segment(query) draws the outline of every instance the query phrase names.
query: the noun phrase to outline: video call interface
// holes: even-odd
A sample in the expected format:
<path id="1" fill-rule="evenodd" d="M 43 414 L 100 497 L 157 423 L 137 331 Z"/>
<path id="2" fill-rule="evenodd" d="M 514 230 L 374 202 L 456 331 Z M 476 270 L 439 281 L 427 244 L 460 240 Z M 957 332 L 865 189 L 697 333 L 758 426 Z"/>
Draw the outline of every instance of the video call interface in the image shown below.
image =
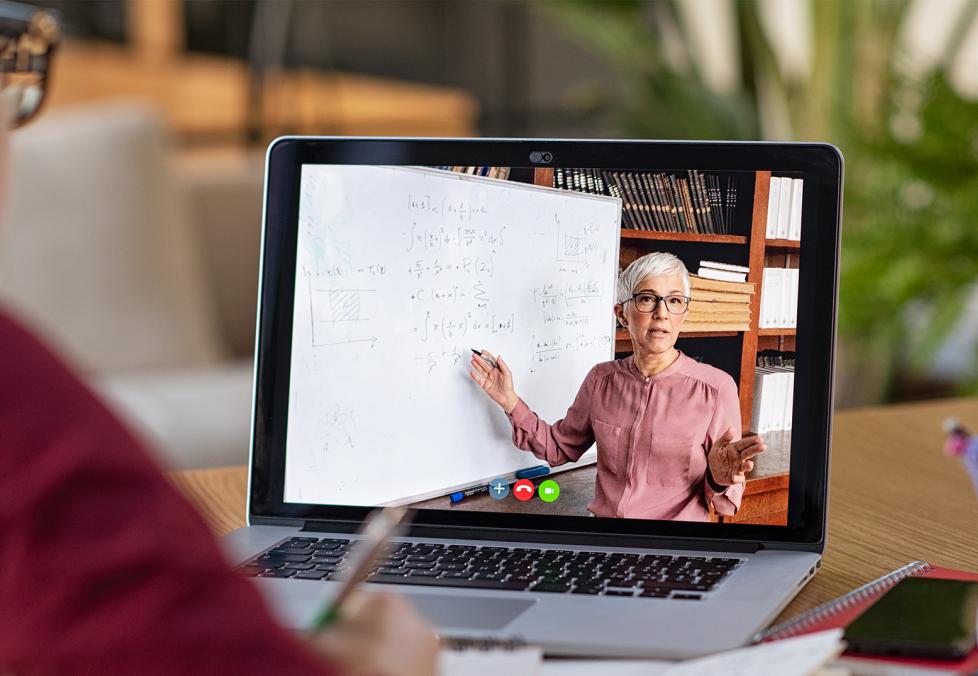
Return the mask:
<path id="1" fill-rule="evenodd" d="M 303 165 L 301 175 L 284 498 L 289 503 L 358 506 L 402 504 L 422 508 L 565 516 L 787 525 L 799 264 L 804 176 L 776 171 L 648 170 L 551 167 Z M 757 503 L 753 484 L 765 486 L 764 500 Z"/>

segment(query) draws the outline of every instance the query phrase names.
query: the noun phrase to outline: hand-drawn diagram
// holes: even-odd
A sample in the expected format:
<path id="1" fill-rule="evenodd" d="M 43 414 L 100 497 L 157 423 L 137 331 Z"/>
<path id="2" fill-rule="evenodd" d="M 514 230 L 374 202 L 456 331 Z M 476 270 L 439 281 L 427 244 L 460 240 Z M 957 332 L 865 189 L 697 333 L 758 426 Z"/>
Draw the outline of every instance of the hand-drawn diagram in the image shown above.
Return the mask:
<path id="1" fill-rule="evenodd" d="M 376 293 L 374 289 L 349 288 L 343 289 L 315 289 L 310 278 L 309 288 L 312 346 L 317 347 L 363 343 L 372 348 L 378 339 L 370 331 L 370 320 L 368 307 L 370 294 Z"/>

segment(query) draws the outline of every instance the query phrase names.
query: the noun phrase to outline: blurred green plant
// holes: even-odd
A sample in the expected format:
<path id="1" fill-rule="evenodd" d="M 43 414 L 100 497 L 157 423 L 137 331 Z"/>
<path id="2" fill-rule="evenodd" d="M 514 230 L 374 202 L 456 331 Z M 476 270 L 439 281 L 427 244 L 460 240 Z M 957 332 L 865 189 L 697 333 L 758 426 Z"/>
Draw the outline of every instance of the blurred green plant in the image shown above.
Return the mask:
<path id="1" fill-rule="evenodd" d="M 772 105 L 781 109 L 790 127 L 784 140 L 827 140 L 840 147 L 846 159 L 839 328 L 844 360 L 839 373 L 848 376 L 849 403 L 912 398 L 920 394 L 905 388 L 928 371 L 938 347 L 955 324 L 978 276 L 978 103 L 966 100 L 949 85 L 942 67 L 956 56 L 978 5 L 970 1 L 938 69 L 912 77 L 901 73 L 897 38 L 910 6 L 905 0 L 810 1 L 814 58 L 807 79 L 786 78 L 763 28 L 758 1 L 732 1 L 740 52 L 740 88 L 724 95 L 713 90 L 697 67 L 678 2 L 667 0 L 562 0 L 545 6 L 614 66 L 625 84 L 626 99 L 613 101 L 620 113 L 624 132 L 635 137 L 751 139 L 764 138 L 764 121 Z M 958 391 L 978 393 L 978 373 L 960 375 Z"/>

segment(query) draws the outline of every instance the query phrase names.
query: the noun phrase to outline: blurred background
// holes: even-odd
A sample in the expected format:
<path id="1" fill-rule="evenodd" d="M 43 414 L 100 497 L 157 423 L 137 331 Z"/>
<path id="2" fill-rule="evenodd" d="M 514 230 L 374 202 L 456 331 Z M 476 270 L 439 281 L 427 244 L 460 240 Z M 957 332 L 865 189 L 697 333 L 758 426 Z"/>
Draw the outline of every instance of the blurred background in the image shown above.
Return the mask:
<path id="1" fill-rule="evenodd" d="M 829 141 L 846 155 L 837 402 L 842 407 L 978 393 L 978 0 L 733 0 L 529 1 L 51 0 L 65 21 L 66 38 L 55 58 L 47 110 L 40 120 L 15 135 L 12 204 L 0 233 L 0 296 L 69 358 L 174 468 L 243 464 L 247 455 L 264 145 L 282 133 L 374 135 L 601 137 Z"/>

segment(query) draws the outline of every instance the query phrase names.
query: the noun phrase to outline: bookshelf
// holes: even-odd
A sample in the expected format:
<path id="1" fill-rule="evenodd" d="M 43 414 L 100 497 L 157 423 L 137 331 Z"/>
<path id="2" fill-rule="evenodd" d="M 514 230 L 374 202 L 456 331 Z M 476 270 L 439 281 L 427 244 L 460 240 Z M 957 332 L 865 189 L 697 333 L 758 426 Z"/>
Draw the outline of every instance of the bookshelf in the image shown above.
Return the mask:
<path id="1" fill-rule="evenodd" d="M 767 267 L 796 267 L 801 242 L 787 239 L 766 239 L 771 171 L 757 171 L 741 176 L 737 192 L 744 198 L 735 213 L 733 233 L 720 235 L 668 232 L 622 228 L 619 265 L 623 269 L 641 255 L 659 250 L 676 254 L 693 271 L 697 262 L 704 259 L 745 265 L 748 269 L 747 280 L 756 290 L 750 301 L 750 322 L 746 331 L 700 332 L 680 333 L 679 347 L 692 356 L 718 355 L 714 364 L 731 374 L 738 386 L 742 426 L 746 434 L 750 429 L 758 351 L 766 350 L 791 351 L 795 350 L 796 328 L 759 328 L 763 270 Z M 764 434 L 769 449 L 749 477 L 741 512 L 734 518 L 712 516 L 714 520 L 746 523 L 787 524 L 788 474 L 790 447 L 790 430 Z M 618 328 L 615 335 L 616 353 L 622 355 L 632 352 L 628 330 Z M 534 184 L 554 186 L 554 169 L 536 169 L 533 176 Z"/>
<path id="2" fill-rule="evenodd" d="M 753 184 L 739 186 L 740 194 L 749 198 L 737 210 L 735 221 L 739 225 L 737 234 L 704 234 L 622 229 L 619 265 L 622 269 L 641 255 L 658 250 L 668 251 L 682 258 L 690 270 L 697 269 L 690 262 L 701 258 L 712 257 L 727 262 L 734 262 L 748 266 L 747 282 L 753 283 L 756 290 L 750 301 L 751 318 L 748 331 L 686 332 L 680 334 L 680 341 L 717 340 L 739 343 L 739 359 L 725 365 L 738 384 L 743 430 L 749 430 L 752 412 L 757 353 L 764 350 L 794 351 L 796 332 L 794 328 L 759 328 L 760 303 L 762 291 L 762 275 L 765 265 L 787 267 L 789 255 L 797 256 L 801 242 L 787 239 L 766 239 L 771 171 L 758 171 L 745 178 Z M 532 180 L 536 185 L 554 186 L 554 168 L 538 168 L 533 171 Z M 615 335 L 616 354 L 631 353 L 630 339 L 626 330 L 620 328 Z"/>

